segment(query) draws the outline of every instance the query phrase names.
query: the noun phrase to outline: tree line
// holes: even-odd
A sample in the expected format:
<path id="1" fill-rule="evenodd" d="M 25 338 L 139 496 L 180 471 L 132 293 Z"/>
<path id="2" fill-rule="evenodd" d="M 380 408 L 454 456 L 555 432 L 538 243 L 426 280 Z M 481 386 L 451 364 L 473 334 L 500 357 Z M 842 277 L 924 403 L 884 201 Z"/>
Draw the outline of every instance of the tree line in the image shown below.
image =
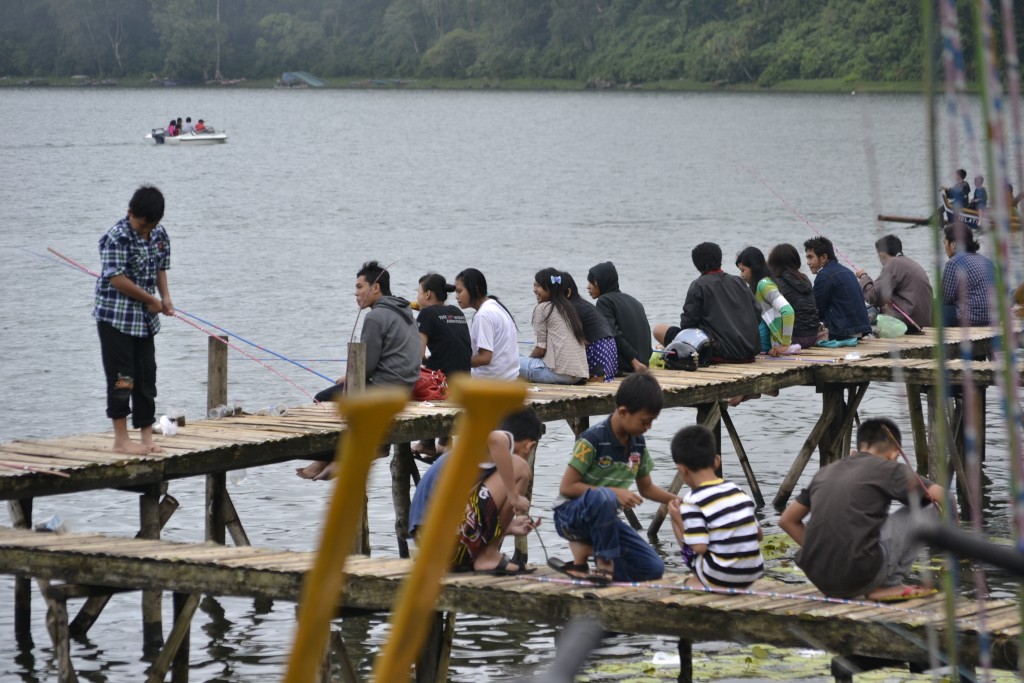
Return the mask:
<path id="1" fill-rule="evenodd" d="M 678 79 L 709 83 L 747 83 L 768 86 L 787 79 L 838 79 L 880 81 L 920 81 L 925 53 L 919 0 L 149 0 L 25 0 L 0 3 L 0 75 L 31 77 L 85 75 L 96 78 L 151 75 L 188 82 L 225 78 L 269 78 L 288 70 L 307 70 L 321 77 L 539 79 L 640 83 Z M 968 76 L 975 77 L 972 3 L 961 3 L 960 17 Z M 1024 35 L 1024 12 L 1015 18 L 1017 36 Z"/>

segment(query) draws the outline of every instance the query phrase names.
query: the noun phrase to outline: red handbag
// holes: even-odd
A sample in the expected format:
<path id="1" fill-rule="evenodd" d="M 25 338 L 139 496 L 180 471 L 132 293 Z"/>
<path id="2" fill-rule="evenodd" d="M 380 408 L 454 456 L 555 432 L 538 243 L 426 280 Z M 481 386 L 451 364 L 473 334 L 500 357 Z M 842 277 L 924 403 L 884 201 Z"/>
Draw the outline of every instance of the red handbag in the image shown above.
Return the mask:
<path id="1" fill-rule="evenodd" d="M 420 369 L 420 376 L 413 388 L 412 394 L 412 398 L 417 401 L 431 401 L 444 400 L 447 395 L 447 388 L 446 378 L 443 372 L 439 370 L 431 370 L 422 366 Z"/>

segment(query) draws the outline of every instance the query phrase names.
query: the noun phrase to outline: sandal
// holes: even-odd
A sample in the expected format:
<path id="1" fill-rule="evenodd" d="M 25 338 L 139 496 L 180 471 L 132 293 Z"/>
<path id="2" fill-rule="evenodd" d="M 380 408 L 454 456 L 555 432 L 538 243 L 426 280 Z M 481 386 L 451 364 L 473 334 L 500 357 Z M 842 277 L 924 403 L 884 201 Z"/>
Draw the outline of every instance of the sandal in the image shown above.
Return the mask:
<path id="1" fill-rule="evenodd" d="M 612 575 L 603 570 L 597 569 L 590 571 L 588 564 L 575 564 L 564 561 L 558 558 L 549 558 L 547 562 L 548 566 L 556 571 L 576 580 L 586 581 L 599 586 L 605 586 L 612 582 Z"/>
<path id="2" fill-rule="evenodd" d="M 485 570 L 474 570 L 474 574 L 484 575 L 507 576 L 514 576 L 532 574 L 537 569 L 524 564 L 513 563 L 506 554 L 503 553 L 498 563 L 494 568 Z M 516 568 L 511 570 L 509 567 L 512 563 Z"/>

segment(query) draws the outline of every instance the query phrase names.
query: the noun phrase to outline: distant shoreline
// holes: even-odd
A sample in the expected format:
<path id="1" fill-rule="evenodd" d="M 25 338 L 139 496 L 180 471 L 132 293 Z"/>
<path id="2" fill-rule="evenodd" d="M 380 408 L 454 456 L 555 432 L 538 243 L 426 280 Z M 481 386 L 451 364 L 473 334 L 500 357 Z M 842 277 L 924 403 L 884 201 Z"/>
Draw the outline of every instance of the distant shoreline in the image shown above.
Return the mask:
<path id="1" fill-rule="evenodd" d="M 369 90 L 538 91 L 619 91 L 642 92 L 723 92 L 746 93 L 816 93 L 825 94 L 880 93 L 924 94 L 924 85 L 919 82 L 879 82 L 830 79 L 783 81 L 769 88 L 750 83 L 707 83 L 679 80 L 638 83 L 589 82 L 570 80 L 540 79 L 384 79 L 347 77 L 325 78 L 325 85 L 321 88 L 275 86 L 279 82 L 275 78 L 201 83 L 178 83 L 170 79 L 155 81 L 149 78 L 131 77 L 112 79 L 90 79 L 83 77 L 26 77 L 0 76 L 0 87 L 31 88 L 57 87 L 62 88 L 191 88 L 214 89 L 225 88 L 299 90 L 326 90 L 349 89 Z"/>

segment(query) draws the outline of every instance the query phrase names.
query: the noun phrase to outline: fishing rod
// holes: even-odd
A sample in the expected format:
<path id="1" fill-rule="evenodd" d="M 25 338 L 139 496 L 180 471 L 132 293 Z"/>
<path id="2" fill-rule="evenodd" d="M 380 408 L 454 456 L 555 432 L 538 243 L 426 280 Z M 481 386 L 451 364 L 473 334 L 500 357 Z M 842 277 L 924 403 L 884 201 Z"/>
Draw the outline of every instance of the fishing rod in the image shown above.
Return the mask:
<path id="1" fill-rule="evenodd" d="M 882 429 L 891 443 L 902 457 L 907 465 L 913 473 L 922 489 L 934 506 L 941 512 L 941 507 L 938 502 L 932 498 L 927 486 L 925 485 L 924 481 L 912 465 L 907 455 L 889 428 L 883 424 Z"/>
<path id="2" fill-rule="evenodd" d="M 757 173 L 750 168 L 745 169 L 750 173 L 788 208 L 793 213 L 798 217 L 820 237 L 826 237 L 811 221 L 804 216 L 771 186 Z M 894 302 L 890 301 L 889 304 L 898 312 L 919 332 L 923 331 L 922 327 L 916 323 L 913 319 Z M 833 247 L 836 253 L 847 262 L 852 270 L 856 271 L 857 267 L 833 242 Z"/>
<path id="3" fill-rule="evenodd" d="M 182 321 L 201 331 L 259 364 L 280 377 L 311 399 L 315 403 L 319 403 L 313 395 L 279 371 L 263 362 L 243 349 L 222 338 L 216 334 L 189 320 L 181 314 L 177 308 L 173 316 Z M 50 247 L 46 249 L 77 269 L 96 278 L 100 277 L 98 273 L 94 272 L 83 265 Z"/>

